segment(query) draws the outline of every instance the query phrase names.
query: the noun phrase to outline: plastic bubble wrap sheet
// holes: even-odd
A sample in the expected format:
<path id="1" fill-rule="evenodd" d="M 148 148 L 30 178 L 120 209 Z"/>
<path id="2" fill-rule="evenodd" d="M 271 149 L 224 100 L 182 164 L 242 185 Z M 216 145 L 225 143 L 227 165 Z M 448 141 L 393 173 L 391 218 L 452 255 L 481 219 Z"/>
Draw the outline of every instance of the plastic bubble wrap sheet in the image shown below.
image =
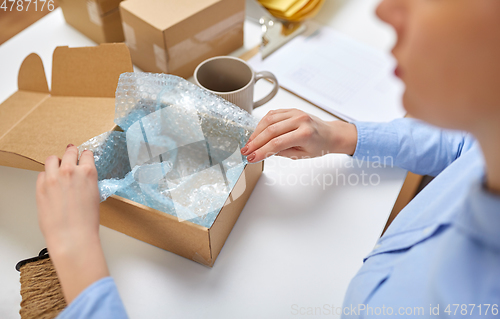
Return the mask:
<path id="1" fill-rule="evenodd" d="M 246 158 L 240 154 L 240 149 L 247 141 L 257 124 L 257 120 L 245 111 L 223 99 L 206 91 L 183 79 L 172 75 L 143 73 L 124 73 L 120 77 L 116 93 L 115 123 L 124 131 L 108 132 L 93 138 L 79 147 L 80 152 L 88 148 L 93 151 L 98 173 L 101 201 L 115 194 L 175 216 L 182 220 L 188 220 L 209 228 L 212 224 L 247 163 Z"/>

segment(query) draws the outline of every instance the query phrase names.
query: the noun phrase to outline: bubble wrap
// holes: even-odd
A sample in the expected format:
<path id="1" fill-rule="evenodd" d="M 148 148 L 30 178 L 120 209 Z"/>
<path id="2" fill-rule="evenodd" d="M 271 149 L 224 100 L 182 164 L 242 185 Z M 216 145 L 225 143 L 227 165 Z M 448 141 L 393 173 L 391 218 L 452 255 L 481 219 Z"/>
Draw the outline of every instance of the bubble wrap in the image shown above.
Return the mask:
<path id="1" fill-rule="evenodd" d="M 239 150 L 247 141 L 258 121 L 248 113 L 225 100 L 204 90 L 181 78 L 171 75 L 143 73 L 124 73 L 120 77 L 116 93 L 115 123 L 124 131 L 108 132 L 93 138 L 80 146 L 79 150 L 89 149 L 93 151 L 97 169 L 101 201 L 115 194 L 175 216 L 180 220 L 187 220 L 208 228 L 212 225 L 247 163 L 246 157 L 242 156 Z"/>
<path id="2" fill-rule="evenodd" d="M 188 81 L 176 76 L 165 74 L 137 73 L 124 73 L 120 77 L 116 93 L 115 123 L 119 125 L 122 129 L 126 131 L 130 125 L 140 118 L 170 104 L 174 104 L 182 106 L 187 110 L 196 110 L 201 113 L 207 115 L 211 115 L 220 119 L 232 122 L 251 131 L 256 127 L 258 121 L 247 112 L 227 101 L 202 89 Z"/>

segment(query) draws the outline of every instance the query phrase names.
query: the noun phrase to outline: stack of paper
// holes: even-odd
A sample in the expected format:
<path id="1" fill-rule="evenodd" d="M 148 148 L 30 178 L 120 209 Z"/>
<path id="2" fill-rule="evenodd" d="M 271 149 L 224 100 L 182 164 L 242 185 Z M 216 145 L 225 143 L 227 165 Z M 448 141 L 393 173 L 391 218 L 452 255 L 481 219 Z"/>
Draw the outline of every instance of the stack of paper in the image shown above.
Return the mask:
<path id="1" fill-rule="evenodd" d="M 384 122 L 405 116 L 405 112 L 402 106 L 402 95 L 404 87 L 401 81 L 394 76 L 395 61 L 390 55 L 358 42 L 328 27 L 323 27 L 311 35 L 300 35 L 262 61 L 260 53 L 249 61 L 256 71 L 266 70 L 275 74 L 281 86 L 329 112 L 338 117 L 348 121 L 369 121 Z"/>
<path id="2" fill-rule="evenodd" d="M 273 15 L 278 18 L 293 22 L 297 22 L 312 17 L 317 14 L 325 0 L 259 0 L 260 4 L 261 4 Z"/>

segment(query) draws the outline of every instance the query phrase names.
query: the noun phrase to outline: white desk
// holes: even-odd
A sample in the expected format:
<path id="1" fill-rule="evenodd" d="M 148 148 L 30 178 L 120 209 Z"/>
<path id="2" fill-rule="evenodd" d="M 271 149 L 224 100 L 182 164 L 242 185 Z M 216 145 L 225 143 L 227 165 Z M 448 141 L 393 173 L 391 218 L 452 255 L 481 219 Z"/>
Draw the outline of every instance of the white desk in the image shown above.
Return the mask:
<path id="1" fill-rule="evenodd" d="M 266 161 L 264 172 L 212 269 L 101 226 L 102 241 L 110 269 L 131 318 L 276 318 L 297 317 L 293 309 L 300 307 L 322 307 L 326 304 L 341 305 L 347 285 L 362 264 L 362 259 L 372 248 L 379 237 L 404 181 L 407 172 L 394 168 L 368 168 L 366 163 L 361 167 L 349 167 L 349 157 L 341 155 L 331 155 L 318 159 L 294 162 L 274 157 Z M 0 318 L 19 318 L 20 289 L 18 272 L 13 268 L 18 261 L 36 255 L 45 244 L 37 224 L 35 194 L 36 172 L 0 167 Z M 58 45 L 82 46 L 95 44 L 66 24 L 60 11 L 56 10 L 0 47 L 0 102 L 17 90 L 16 83 L 18 69 L 25 56 L 34 51 L 41 56 L 50 78 L 52 50 Z M 329 25 L 360 40 L 387 50 L 393 39 L 393 33 L 376 21 L 372 12 L 378 0 L 329 0 L 316 20 Z M 295 107 L 326 119 L 333 117 L 281 89 L 275 99 L 254 113 L 261 118 L 269 109 Z M 250 49 L 258 43 L 260 34 L 259 26 L 246 23 L 245 48 Z M 375 182 L 380 181 L 378 185 L 344 185 L 341 173 L 347 178 L 353 173 L 360 178 L 363 172 Z M 264 82 L 257 87 L 256 95 L 264 95 L 269 85 Z M 333 185 L 322 187 L 323 177 L 328 183 L 333 177 Z"/>

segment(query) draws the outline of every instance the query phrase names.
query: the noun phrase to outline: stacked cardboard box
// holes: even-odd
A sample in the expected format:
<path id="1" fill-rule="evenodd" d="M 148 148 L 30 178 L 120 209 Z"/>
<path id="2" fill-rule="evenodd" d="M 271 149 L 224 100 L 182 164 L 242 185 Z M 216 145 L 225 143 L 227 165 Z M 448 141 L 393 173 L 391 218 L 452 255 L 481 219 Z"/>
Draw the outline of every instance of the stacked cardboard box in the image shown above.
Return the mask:
<path id="1" fill-rule="evenodd" d="M 208 58 L 215 56 L 228 54 L 243 45 L 243 26 L 245 15 L 245 0 L 128 0 L 120 3 L 120 9 L 126 45 L 130 48 L 133 63 L 144 71 L 150 72 L 174 74 L 185 78 L 190 77 L 199 63 Z"/>
<path id="2" fill-rule="evenodd" d="M 123 0 L 58 0 L 59 4 L 63 11 L 66 22 L 97 43 L 116 42 L 123 42 L 124 38 L 118 5 Z"/>

